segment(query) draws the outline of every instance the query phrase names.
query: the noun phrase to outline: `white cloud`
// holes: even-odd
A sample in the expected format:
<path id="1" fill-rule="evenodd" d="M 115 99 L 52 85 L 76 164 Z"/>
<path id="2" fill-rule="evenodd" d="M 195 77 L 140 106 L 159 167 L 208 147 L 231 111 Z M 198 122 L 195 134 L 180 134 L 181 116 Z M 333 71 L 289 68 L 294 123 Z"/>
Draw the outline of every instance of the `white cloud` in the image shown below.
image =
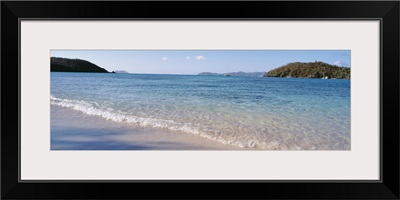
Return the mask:
<path id="1" fill-rule="evenodd" d="M 195 56 L 195 59 L 199 61 L 204 60 L 205 60 L 207 59 L 203 56 Z"/>
<path id="2" fill-rule="evenodd" d="M 165 57 L 160 58 L 164 61 L 165 61 L 169 58 Z"/>
<path id="3" fill-rule="evenodd" d="M 189 56 L 187 56 L 186 59 L 189 60 L 192 58 Z"/>

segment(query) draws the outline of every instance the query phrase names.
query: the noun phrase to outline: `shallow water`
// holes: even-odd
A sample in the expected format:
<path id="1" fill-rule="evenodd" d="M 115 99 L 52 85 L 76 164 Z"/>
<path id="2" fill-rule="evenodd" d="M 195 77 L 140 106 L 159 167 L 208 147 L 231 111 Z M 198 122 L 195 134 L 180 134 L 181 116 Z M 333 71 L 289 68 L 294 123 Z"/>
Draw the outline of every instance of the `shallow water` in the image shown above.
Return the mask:
<path id="1" fill-rule="evenodd" d="M 282 78 L 236 77 L 178 75 L 115 74 L 87 73 L 69 73 L 51 72 L 51 104 L 69 108 L 90 115 L 99 116 L 103 118 L 137 127 L 148 127 L 198 135 L 211 140 L 243 148 L 290 150 L 350 150 L 350 80 L 334 80 Z"/>
<path id="2" fill-rule="evenodd" d="M 230 145 L 226 145 L 190 134 L 162 129 L 137 126 L 132 126 L 131 124 L 115 122 L 111 120 L 107 120 L 99 116 L 89 116 L 82 112 L 71 110 L 71 109 L 53 105 L 51 108 L 51 150 L 203 150 L 237 150 L 241 148 Z"/>

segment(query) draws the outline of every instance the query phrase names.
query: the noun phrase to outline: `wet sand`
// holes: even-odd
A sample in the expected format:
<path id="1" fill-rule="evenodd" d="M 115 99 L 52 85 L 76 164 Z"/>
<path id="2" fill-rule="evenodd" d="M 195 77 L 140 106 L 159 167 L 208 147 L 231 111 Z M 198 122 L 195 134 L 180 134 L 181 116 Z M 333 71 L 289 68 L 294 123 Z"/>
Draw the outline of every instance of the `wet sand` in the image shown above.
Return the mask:
<path id="1" fill-rule="evenodd" d="M 51 150 L 239 150 L 242 148 L 223 144 L 203 138 L 199 136 L 181 132 L 176 132 L 164 129 L 138 127 L 133 124 L 121 123 L 109 120 L 96 116 L 89 116 L 79 111 L 75 111 L 71 109 L 52 105 L 51 108 Z"/>

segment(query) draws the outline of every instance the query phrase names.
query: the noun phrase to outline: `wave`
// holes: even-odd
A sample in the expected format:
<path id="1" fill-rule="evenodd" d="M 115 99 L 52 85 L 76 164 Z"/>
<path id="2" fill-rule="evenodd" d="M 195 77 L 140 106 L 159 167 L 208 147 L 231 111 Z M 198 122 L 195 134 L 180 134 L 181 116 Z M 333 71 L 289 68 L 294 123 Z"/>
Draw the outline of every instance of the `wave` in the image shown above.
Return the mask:
<path id="1" fill-rule="evenodd" d="M 178 122 L 168 119 L 162 119 L 151 117 L 142 117 L 123 113 L 110 107 L 102 106 L 98 103 L 94 101 L 75 100 L 58 98 L 51 95 L 50 100 L 51 105 L 59 106 L 79 111 L 87 115 L 98 116 L 115 122 L 132 124 L 137 126 L 164 129 L 197 135 L 207 139 L 227 145 L 237 146 L 241 148 L 258 149 L 280 150 L 333 149 L 329 145 L 325 147 L 319 145 L 320 141 L 309 140 L 309 141 L 304 140 L 304 135 L 298 135 L 301 137 L 290 136 L 286 133 L 289 131 L 284 131 L 286 136 L 280 135 L 277 127 L 281 127 L 286 124 L 277 125 L 275 124 L 266 124 L 264 126 L 276 131 L 266 131 L 258 130 L 257 134 L 251 133 L 233 124 L 230 126 L 216 127 L 204 125 L 193 122 Z"/>
<path id="2" fill-rule="evenodd" d="M 119 113 L 115 111 L 109 111 L 114 109 L 102 107 L 102 109 L 97 102 L 90 102 L 82 100 L 77 100 L 63 99 L 55 97 L 51 95 L 50 98 L 50 104 L 63 107 L 72 109 L 76 111 L 79 111 L 85 114 L 93 116 L 99 116 L 108 120 L 111 120 L 115 122 L 126 123 L 131 123 L 139 126 L 146 127 L 166 129 L 176 131 L 193 134 L 218 142 L 228 145 L 232 145 L 243 148 L 255 148 L 254 142 L 250 142 L 244 143 L 237 140 L 235 138 L 223 137 L 220 131 L 211 129 L 198 124 L 188 123 L 182 123 L 176 122 L 172 120 L 168 120 L 153 118 L 147 118 Z"/>

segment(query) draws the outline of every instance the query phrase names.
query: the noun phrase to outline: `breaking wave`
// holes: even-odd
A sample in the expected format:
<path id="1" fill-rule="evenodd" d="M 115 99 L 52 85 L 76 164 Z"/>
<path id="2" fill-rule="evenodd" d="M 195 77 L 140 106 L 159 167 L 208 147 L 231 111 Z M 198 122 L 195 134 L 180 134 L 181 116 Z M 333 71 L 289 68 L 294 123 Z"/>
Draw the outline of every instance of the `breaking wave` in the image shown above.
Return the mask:
<path id="1" fill-rule="evenodd" d="M 198 135 L 199 136 L 228 145 L 232 145 L 243 148 L 256 148 L 257 146 L 254 141 L 250 141 L 242 142 L 234 138 L 223 137 L 220 131 L 214 130 L 211 129 L 198 124 L 188 123 L 182 123 L 176 122 L 172 120 L 168 120 L 153 118 L 147 118 L 130 115 L 119 113 L 116 111 L 109 111 L 113 109 L 107 108 L 101 108 L 97 102 L 90 102 L 81 100 L 77 100 L 63 99 L 55 97 L 51 95 L 50 98 L 50 104 L 63 107 L 72 109 L 76 111 L 79 111 L 85 114 L 93 116 L 98 116 L 108 120 L 111 120 L 115 122 L 126 123 L 130 123 L 138 126 L 165 129 Z"/>

